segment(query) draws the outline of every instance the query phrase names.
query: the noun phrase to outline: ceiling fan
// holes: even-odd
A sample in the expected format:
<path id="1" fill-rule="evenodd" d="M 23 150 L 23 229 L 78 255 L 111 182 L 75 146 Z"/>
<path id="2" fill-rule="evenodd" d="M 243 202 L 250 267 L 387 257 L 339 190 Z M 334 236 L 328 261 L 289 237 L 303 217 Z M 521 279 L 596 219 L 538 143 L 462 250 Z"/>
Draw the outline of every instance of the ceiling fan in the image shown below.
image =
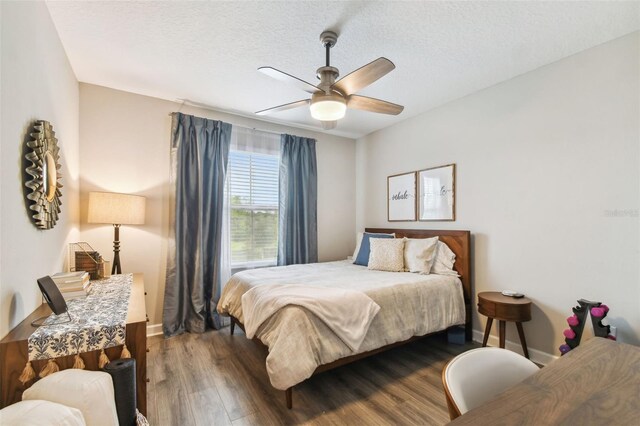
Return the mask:
<path id="1" fill-rule="evenodd" d="M 395 65 L 388 59 L 381 57 L 367 64 L 336 81 L 339 75 L 338 69 L 330 65 L 330 49 L 336 44 L 338 36 L 334 31 L 325 31 L 319 37 L 326 51 L 326 65 L 317 69 L 317 78 L 321 81 L 317 86 L 272 67 L 259 67 L 259 71 L 275 79 L 292 84 L 312 95 L 310 99 L 301 100 L 255 112 L 259 115 L 264 115 L 309 105 L 312 117 L 321 121 L 323 128 L 328 130 L 336 127 L 337 121 L 345 116 L 346 110 L 348 108 L 393 115 L 399 115 L 405 107 L 396 104 L 378 99 L 357 95 L 355 93 L 373 83 L 394 69 Z"/>

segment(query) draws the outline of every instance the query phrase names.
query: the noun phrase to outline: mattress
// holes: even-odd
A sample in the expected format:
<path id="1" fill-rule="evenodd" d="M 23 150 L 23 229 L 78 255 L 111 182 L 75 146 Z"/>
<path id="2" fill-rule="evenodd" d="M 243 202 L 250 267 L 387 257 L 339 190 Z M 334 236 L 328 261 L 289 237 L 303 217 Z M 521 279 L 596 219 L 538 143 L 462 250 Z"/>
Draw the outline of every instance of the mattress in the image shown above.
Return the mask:
<path id="1" fill-rule="evenodd" d="M 423 275 L 413 273 L 376 271 L 345 261 L 333 262 L 265 268 L 244 271 L 233 275 L 224 288 L 217 309 L 220 314 L 233 316 L 243 323 L 246 314 L 242 310 L 241 296 L 253 286 L 275 284 L 290 284 L 346 288 L 363 292 L 382 308 L 372 322 L 362 344 L 357 352 L 353 351 L 322 322 L 306 309 L 292 305 L 286 306 L 263 323 L 255 335 L 268 347 L 269 353 L 266 360 L 267 371 L 272 385 L 278 389 L 285 390 L 309 378 L 318 366 L 332 362 L 341 358 L 369 351 L 411 338 L 443 330 L 451 326 L 465 324 L 465 307 L 461 281 L 457 276 Z"/>

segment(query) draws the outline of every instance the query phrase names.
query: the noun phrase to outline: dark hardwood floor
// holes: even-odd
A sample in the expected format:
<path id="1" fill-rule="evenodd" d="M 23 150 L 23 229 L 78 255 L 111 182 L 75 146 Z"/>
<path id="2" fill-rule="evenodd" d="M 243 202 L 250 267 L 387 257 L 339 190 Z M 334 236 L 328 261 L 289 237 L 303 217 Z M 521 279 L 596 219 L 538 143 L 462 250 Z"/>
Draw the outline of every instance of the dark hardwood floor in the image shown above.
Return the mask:
<path id="1" fill-rule="evenodd" d="M 210 331 L 201 335 L 187 334 L 168 339 L 157 336 L 149 339 L 150 351 L 148 361 L 148 420 L 154 426 L 177 425 L 266 425 L 291 424 L 324 425 L 364 424 L 371 425 L 440 425 L 448 422 L 449 418 L 441 382 L 441 372 L 446 362 L 454 356 L 466 350 L 480 346 L 474 342 L 461 345 L 447 344 L 445 334 L 428 337 L 407 345 L 316 376 L 293 388 L 293 410 L 286 410 L 284 392 L 272 388 L 265 370 L 265 350 L 248 339 L 236 327 L 236 335 L 230 336 L 227 327 L 220 331 Z"/>

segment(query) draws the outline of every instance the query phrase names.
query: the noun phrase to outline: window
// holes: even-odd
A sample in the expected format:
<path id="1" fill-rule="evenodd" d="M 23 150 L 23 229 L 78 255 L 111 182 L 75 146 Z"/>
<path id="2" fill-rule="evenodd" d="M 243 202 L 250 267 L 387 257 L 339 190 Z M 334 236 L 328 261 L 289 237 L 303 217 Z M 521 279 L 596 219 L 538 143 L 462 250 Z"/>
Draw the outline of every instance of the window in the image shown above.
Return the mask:
<path id="1" fill-rule="evenodd" d="M 227 187 L 230 213 L 230 244 L 231 266 L 232 270 L 275 265 L 277 260 L 279 156 L 261 153 L 237 150 L 232 150 L 229 155 Z"/>

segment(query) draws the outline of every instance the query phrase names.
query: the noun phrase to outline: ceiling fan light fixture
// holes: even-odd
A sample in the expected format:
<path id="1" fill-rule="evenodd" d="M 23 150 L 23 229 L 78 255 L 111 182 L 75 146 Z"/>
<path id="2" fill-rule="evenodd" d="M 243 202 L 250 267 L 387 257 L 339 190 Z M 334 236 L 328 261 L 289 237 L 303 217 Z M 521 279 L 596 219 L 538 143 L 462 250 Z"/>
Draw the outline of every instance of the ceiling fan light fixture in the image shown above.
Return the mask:
<path id="1" fill-rule="evenodd" d="M 339 70 L 331 65 L 330 58 L 330 50 L 337 43 L 338 34 L 332 31 L 326 31 L 321 34 L 320 39 L 325 49 L 325 65 L 317 69 L 316 74 L 320 82 L 315 85 L 269 66 L 257 68 L 259 71 L 275 79 L 292 84 L 312 95 L 311 99 L 306 99 L 281 105 L 256 112 L 259 115 L 263 115 L 278 112 L 309 105 L 311 116 L 320 122 L 323 129 L 328 130 L 335 128 L 338 120 L 344 118 L 347 108 L 384 114 L 397 115 L 401 113 L 404 107 L 396 104 L 378 99 L 358 95 L 355 93 L 369 86 L 394 69 L 395 65 L 387 58 L 381 57 L 359 68 L 338 80 Z"/>
<path id="2" fill-rule="evenodd" d="M 334 93 L 328 95 L 322 92 L 318 92 L 312 95 L 310 109 L 311 115 L 314 119 L 322 121 L 335 121 L 343 118 L 345 115 L 347 107 L 345 99 L 338 94 Z"/>

